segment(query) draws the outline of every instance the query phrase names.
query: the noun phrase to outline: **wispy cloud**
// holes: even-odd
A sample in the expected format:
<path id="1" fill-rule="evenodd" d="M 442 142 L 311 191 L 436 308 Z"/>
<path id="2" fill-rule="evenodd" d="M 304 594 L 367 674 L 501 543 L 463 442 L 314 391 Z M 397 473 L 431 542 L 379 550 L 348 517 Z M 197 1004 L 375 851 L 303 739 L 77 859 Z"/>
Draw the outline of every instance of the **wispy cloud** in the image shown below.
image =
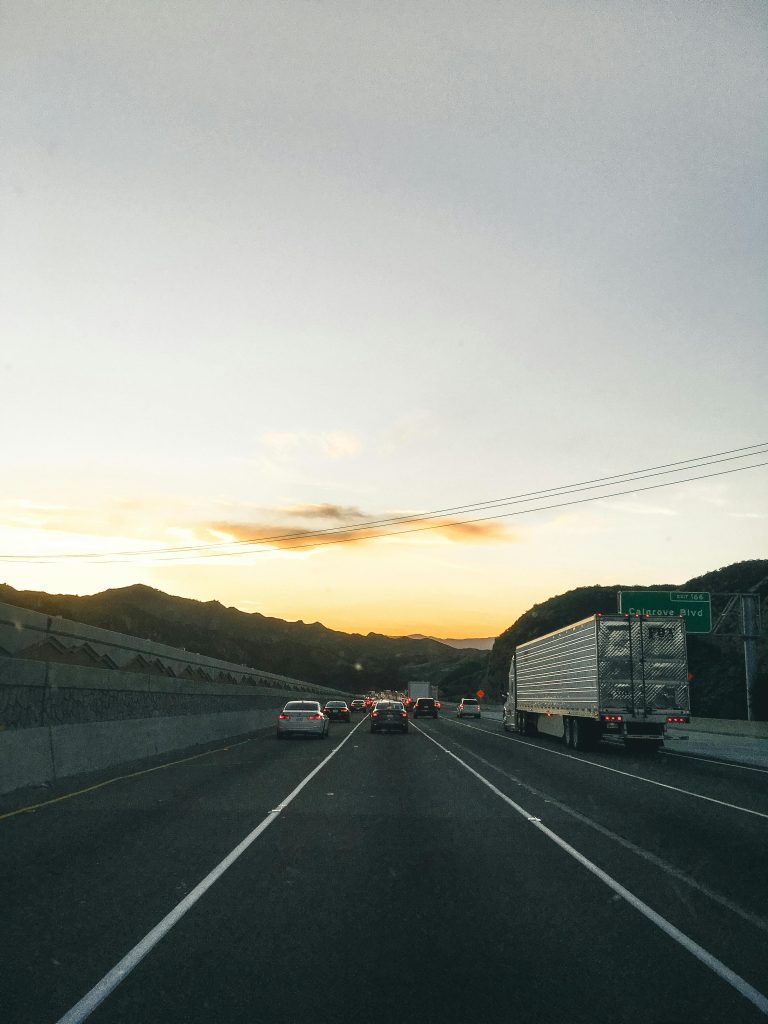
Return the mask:
<path id="1" fill-rule="evenodd" d="M 403 449 L 421 442 L 435 435 L 438 431 L 438 422 L 433 414 L 423 411 L 416 411 L 404 415 L 398 418 L 382 439 L 378 448 L 379 455 L 386 456 L 393 456 Z"/>
<path id="2" fill-rule="evenodd" d="M 330 503 L 321 503 L 319 504 L 308 504 L 293 506 L 283 510 L 286 515 L 297 518 L 333 520 L 340 521 L 362 521 L 366 519 L 365 514 L 358 508 L 354 506 L 346 506 Z"/>
<path id="3" fill-rule="evenodd" d="M 362 442 L 356 435 L 341 431 L 329 431 L 320 433 L 302 432 L 268 432 L 261 436 L 260 440 L 265 449 L 274 457 L 291 457 L 307 452 L 324 457 L 329 460 L 336 460 L 353 457 L 362 451 Z"/>
<path id="4" fill-rule="evenodd" d="M 364 543 L 387 536 L 391 541 L 401 537 L 404 543 L 434 542 L 442 540 L 465 544 L 500 543 L 515 543 L 519 538 L 506 526 L 498 522 L 472 523 L 448 516 L 423 521 L 417 520 L 409 521 L 406 514 L 399 512 L 365 514 L 361 510 L 331 504 L 324 506 L 299 506 L 286 510 L 275 510 L 275 517 L 235 522 L 218 521 L 205 524 L 204 528 L 210 536 L 219 540 L 227 538 L 233 541 L 260 543 L 283 550 L 293 547 L 320 546 L 354 541 Z M 281 511 L 291 519 L 314 519 L 314 525 L 288 524 L 277 518 Z M 390 520 L 400 520 L 389 525 L 375 526 L 365 525 Z M 318 534 L 318 529 L 330 532 Z"/>
<path id="5" fill-rule="evenodd" d="M 610 508 L 619 512 L 623 512 L 636 515 L 655 516 L 678 516 L 678 511 L 667 506 L 653 505 L 647 504 L 640 502 L 624 502 L 620 503 L 611 501 Z"/>

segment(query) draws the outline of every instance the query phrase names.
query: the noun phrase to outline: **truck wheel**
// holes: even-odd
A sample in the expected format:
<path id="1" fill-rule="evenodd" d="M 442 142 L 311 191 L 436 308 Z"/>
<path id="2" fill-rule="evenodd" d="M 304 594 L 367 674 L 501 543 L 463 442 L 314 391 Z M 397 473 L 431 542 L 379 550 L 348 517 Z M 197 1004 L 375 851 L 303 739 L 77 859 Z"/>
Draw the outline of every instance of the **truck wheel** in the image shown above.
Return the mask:
<path id="1" fill-rule="evenodd" d="M 534 736 L 538 734 L 537 725 L 537 715 L 524 712 L 521 712 L 521 731 L 524 736 Z"/>

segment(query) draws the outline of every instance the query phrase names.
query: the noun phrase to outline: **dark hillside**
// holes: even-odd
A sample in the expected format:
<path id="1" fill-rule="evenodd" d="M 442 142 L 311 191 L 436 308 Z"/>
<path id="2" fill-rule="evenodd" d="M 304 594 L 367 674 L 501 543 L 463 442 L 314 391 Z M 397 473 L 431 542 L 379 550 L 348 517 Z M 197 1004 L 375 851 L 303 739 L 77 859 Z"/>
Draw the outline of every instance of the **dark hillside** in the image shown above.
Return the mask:
<path id="1" fill-rule="evenodd" d="M 83 597 L 22 591 L 0 584 L 1 601 L 182 648 L 202 654 L 354 692 L 397 687 L 414 678 L 440 683 L 446 675 L 474 662 L 477 651 L 461 651 L 429 639 L 392 638 L 371 632 L 367 636 L 330 630 L 319 623 L 292 622 L 226 607 L 216 601 L 204 602 L 175 597 L 141 584 Z"/>
<path id="2" fill-rule="evenodd" d="M 621 589 L 698 590 L 712 592 L 714 620 L 727 602 L 725 594 L 755 591 L 761 595 L 764 627 L 768 621 L 768 559 L 755 559 L 734 564 L 693 578 L 682 583 L 662 584 L 652 586 L 624 585 L 580 587 L 533 606 L 497 638 L 491 653 L 488 691 L 495 695 L 506 688 L 510 660 L 515 646 L 598 612 L 611 613 L 617 611 L 617 591 Z M 693 713 L 705 717 L 746 718 L 743 654 L 743 645 L 739 638 L 711 635 L 688 637 L 689 665 L 692 674 L 691 695 Z M 759 698 L 756 710 L 760 718 L 768 718 L 768 657 L 764 638 L 761 643 L 758 688 Z M 739 632 L 739 626 L 734 615 L 724 623 L 727 632 Z"/>

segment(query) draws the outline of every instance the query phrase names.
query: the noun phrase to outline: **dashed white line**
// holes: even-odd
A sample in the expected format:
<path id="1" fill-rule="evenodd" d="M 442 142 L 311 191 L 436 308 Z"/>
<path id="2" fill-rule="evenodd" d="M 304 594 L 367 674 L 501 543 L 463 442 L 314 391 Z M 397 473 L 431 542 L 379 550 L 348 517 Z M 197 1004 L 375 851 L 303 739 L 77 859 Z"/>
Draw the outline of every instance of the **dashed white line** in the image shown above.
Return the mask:
<path id="1" fill-rule="evenodd" d="M 363 718 L 358 724 L 270 813 L 181 901 L 81 999 L 58 1020 L 57 1024 L 80 1024 L 102 1003 L 207 891 L 276 819 L 304 788 L 340 750 L 364 721 Z"/>
<path id="2" fill-rule="evenodd" d="M 677 881 L 693 889 L 763 932 L 768 933 L 768 920 L 745 910 L 733 901 L 699 882 L 688 873 L 667 862 L 662 858 L 626 839 L 585 815 L 554 798 L 554 797 L 522 780 L 512 773 L 494 764 L 476 752 L 454 741 L 455 746 L 492 770 L 507 778 L 536 797 L 544 800 L 550 805 L 556 808 L 663 871 Z"/>
<path id="3" fill-rule="evenodd" d="M 487 729 L 456 722 L 462 727 L 501 739 L 517 743 L 530 749 L 573 760 L 578 764 L 591 766 L 609 772 L 627 777 L 704 801 L 712 803 L 740 812 L 768 820 L 768 813 L 758 811 L 705 795 L 605 765 L 546 747 L 529 743 L 506 734 L 495 733 Z"/>
<path id="4" fill-rule="evenodd" d="M 738 992 L 768 1017 L 768 998 L 743 978 L 646 904 L 545 825 L 454 753 L 421 728 L 414 728 L 464 768 L 517 813 L 605 884 L 640 913 Z"/>

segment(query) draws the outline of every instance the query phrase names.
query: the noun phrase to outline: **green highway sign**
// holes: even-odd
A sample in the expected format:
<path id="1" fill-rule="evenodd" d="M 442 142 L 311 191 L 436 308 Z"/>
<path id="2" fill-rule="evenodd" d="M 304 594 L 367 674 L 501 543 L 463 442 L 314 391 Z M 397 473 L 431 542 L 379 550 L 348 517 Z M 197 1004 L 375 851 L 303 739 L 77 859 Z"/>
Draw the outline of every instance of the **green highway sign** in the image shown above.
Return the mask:
<path id="1" fill-rule="evenodd" d="M 682 616 L 685 620 L 687 633 L 710 633 L 712 624 L 711 609 L 711 597 L 709 593 L 701 592 L 670 592 L 647 590 L 640 591 L 618 591 L 619 612 L 623 614 L 638 615 L 668 616 L 673 617 Z"/>

